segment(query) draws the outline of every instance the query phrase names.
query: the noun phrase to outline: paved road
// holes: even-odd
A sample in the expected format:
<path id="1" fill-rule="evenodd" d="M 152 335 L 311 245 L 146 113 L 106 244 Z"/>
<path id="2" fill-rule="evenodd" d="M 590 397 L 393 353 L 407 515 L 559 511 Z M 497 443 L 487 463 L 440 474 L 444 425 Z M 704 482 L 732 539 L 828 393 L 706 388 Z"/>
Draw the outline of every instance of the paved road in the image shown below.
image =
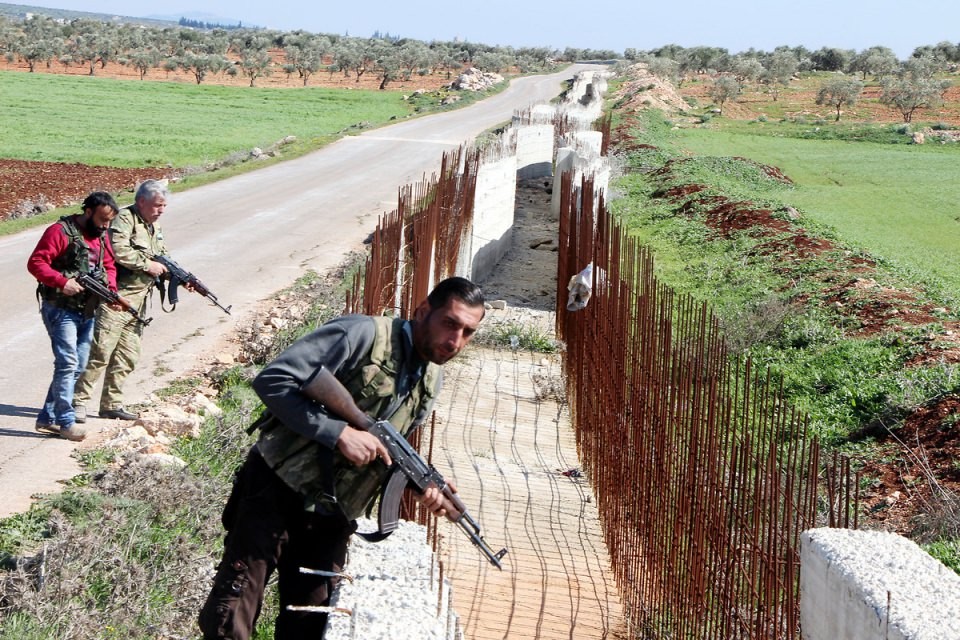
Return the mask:
<path id="1" fill-rule="evenodd" d="M 139 369 L 128 380 L 126 392 L 129 403 L 136 403 L 174 377 L 189 370 L 235 327 L 246 322 L 257 303 L 291 283 L 307 269 L 323 271 L 336 265 L 373 230 L 379 214 L 395 209 L 398 189 L 438 170 L 443 152 L 470 140 L 487 129 L 510 119 L 513 112 L 558 96 L 563 81 L 591 65 L 575 65 L 561 73 L 516 79 L 505 92 L 462 110 L 408 121 L 340 141 L 308 156 L 174 195 L 161 222 L 172 256 L 211 286 L 223 304 L 233 304 L 233 316 L 227 316 L 195 295 L 183 292 L 176 312 L 165 316 L 155 303 Z M 52 357 L 34 297 L 35 284 L 25 270 L 26 259 L 43 230 L 39 228 L 0 239 L 0 279 L 5 307 L 0 322 L 0 353 L 4 354 L 0 375 L 0 518 L 29 508 L 31 494 L 58 490 L 60 482 L 78 473 L 71 442 L 35 434 L 32 425 L 52 373 Z M 95 418 L 90 427 L 104 424 Z"/>

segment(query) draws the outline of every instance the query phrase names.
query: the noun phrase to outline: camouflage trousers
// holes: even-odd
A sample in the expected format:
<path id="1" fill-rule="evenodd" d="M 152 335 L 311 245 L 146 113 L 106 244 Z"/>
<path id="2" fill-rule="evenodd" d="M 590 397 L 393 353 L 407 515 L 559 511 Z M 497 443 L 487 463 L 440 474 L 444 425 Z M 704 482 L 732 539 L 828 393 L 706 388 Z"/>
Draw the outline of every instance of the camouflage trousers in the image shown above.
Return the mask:
<path id="1" fill-rule="evenodd" d="M 123 408 L 122 386 L 128 375 L 135 369 L 141 355 L 141 340 L 143 328 L 129 312 L 112 310 L 106 304 L 100 304 L 97 311 L 94 335 L 87 367 L 75 386 L 73 402 L 74 406 L 82 406 L 86 405 L 101 374 L 104 378 L 99 407 L 100 412 Z M 147 294 L 126 297 L 137 308 L 142 316 L 145 312 Z"/>

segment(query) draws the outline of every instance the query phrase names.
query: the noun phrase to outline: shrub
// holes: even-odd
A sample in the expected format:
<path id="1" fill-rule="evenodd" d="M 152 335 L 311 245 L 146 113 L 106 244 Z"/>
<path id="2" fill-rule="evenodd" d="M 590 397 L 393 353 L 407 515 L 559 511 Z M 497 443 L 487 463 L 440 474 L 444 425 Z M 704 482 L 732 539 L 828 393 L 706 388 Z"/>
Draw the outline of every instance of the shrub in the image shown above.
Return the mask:
<path id="1" fill-rule="evenodd" d="M 477 338 L 477 342 L 483 344 L 508 347 L 515 350 L 522 349 L 542 353 L 555 353 L 558 349 L 558 343 L 543 329 L 537 325 L 524 323 L 514 320 L 510 320 L 483 328 Z"/>

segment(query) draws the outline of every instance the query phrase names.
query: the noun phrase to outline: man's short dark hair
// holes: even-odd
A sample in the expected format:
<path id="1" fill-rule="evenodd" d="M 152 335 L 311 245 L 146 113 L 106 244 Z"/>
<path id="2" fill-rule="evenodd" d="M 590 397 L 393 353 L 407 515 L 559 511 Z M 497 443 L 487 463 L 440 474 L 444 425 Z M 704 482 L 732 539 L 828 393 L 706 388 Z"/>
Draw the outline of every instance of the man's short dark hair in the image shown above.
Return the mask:
<path id="1" fill-rule="evenodd" d="M 431 309 L 437 309 L 446 305 L 450 298 L 457 298 L 470 307 L 483 306 L 485 301 L 481 288 L 468 279 L 461 277 L 450 277 L 437 284 L 428 296 L 428 302 Z"/>
<path id="2" fill-rule="evenodd" d="M 119 208 L 113 197 L 108 193 L 101 191 L 96 191 L 89 194 L 82 203 L 82 209 L 85 213 L 88 209 L 94 211 L 102 206 L 109 206 L 115 213 L 119 213 Z"/>

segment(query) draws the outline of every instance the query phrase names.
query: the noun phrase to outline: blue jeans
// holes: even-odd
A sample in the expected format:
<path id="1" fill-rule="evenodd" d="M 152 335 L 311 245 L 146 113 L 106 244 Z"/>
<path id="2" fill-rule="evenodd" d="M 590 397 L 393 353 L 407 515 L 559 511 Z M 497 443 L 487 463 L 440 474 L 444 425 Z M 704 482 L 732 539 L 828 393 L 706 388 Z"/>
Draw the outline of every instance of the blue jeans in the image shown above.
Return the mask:
<path id="1" fill-rule="evenodd" d="M 42 408 L 37 417 L 37 423 L 56 424 L 62 427 L 71 427 L 75 421 L 75 414 L 72 401 L 76 382 L 85 369 L 89 355 L 95 321 L 93 317 L 86 318 L 83 313 L 60 308 L 43 301 L 41 307 L 41 315 L 50 339 L 54 358 L 54 374 Z"/>

